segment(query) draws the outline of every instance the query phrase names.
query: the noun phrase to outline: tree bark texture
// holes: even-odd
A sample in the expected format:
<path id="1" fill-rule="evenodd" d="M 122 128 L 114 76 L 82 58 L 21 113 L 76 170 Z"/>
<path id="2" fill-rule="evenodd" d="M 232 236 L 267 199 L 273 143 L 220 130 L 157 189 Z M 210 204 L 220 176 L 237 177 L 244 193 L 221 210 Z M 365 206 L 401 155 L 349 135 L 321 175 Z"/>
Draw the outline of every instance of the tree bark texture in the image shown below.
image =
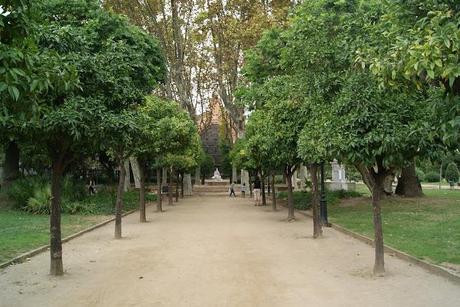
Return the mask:
<path id="1" fill-rule="evenodd" d="M 19 177 L 19 158 L 20 154 L 18 146 L 15 141 L 9 141 L 5 147 L 5 157 L 3 173 L 3 186 L 8 186 L 15 180 Z"/>
<path id="2" fill-rule="evenodd" d="M 145 165 L 144 161 L 138 161 L 138 165 L 139 185 L 140 190 L 139 193 L 139 201 L 140 221 L 141 223 L 145 223 L 147 221 L 146 218 L 146 214 L 145 193 Z"/>
<path id="3" fill-rule="evenodd" d="M 51 195 L 50 227 L 50 274 L 53 276 L 58 276 L 63 275 L 62 249 L 61 234 L 61 183 L 64 167 L 63 157 L 62 156 L 52 163 L 52 172 Z"/>
<path id="4" fill-rule="evenodd" d="M 359 171 L 362 177 L 363 181 L 367 187 L 370 193 L 371 193 L 372 195 L 375 184 L 375 179 L 372 174 L 370 170 L 365 166 L 361 164 L 355 164 L 356 169 Z M 380 187 L 381 191 L 380 192 L 380 196 L 381 198 L 392 194 L 392 186 L 386 188 L 385 190 L 385 186 L 383 182 Z M 393 174 L 392 172 L 387 172 L 389 173 L 385 175 L 386 180 L 390 181 L 393 177 L 392 178 Z"/>
<path id="5" fill-rule="evenodd" d="M 384 266 L 384 248 L 383 233 L 381 213 L 381 202 L 380 204 L 382 190 L 383 188 L 383 183 L 385 176 L 381 174 L 375 174 L 374 176 L 375 182 L 372 193 L 373 220 L 374 226 L 374 238 L 375 252 L 374 275 L 383 275 L 385 271 Z"/>
<path id="6" fill-rule="evenodd" d="M 322 228 L 321 223 L 319 203 L 318 174 L 318 165 L 316 164 L 311 164 L 309 167 L 309 171 L 311 176 L 312 186 L 312 202 L 313 224 L 313 238 L 317 238 L 322 236 Z"/>
<path id="7" fill-rule="evenodd" d="M 417 177 L 415 163 L 411 163 L 411 164 L 403 168 L 402 169 L 401 175 L 398 179 L 398 182 L 395 193 L 398 195 L 408 197 L 419 197 L 423 196 L 423 193 L 421 185 Z"/>
<path id="8" fill-rule="evenodd" d="M 266 178 L 264 177 L 262 177 L 261 185 L 262 191 L 261 190 L 262 194 L 262 205 L 265 206 L 267 205 L 266 200 L 266 196 L 265 189 L 266 185 L 265 182 Z"/>
<path id="9" fill-rule="evenodd" d="M 173 181 L 172 176 L 173 178 L 173 174 L 172 167 L 169 172 L 169 177 L 168 194 L 168 204 L 169 206 L 173 205 L 173 196 L 172 191 Z"/>
<path id="10" fill-rule="evenodd" d="M 180 194 L 182 200 L 184 197 L 184 173 L 181 173 L 180 178 L 181 187 L 181 191 Z"/>
<path id="11" fill-rule="evenodd" d="M 180 183 L 179 172 L 177 172 L 176 177 L 175 195 L 175 202 L 178 202 L 179 198 L 179 185 Z"/>
<path id="12" fill-rule="evenodd" d="M 157 195 L 157 212 L 163 212 L 162 205 L 162 186 L 163 188 L 162 181 L 162 170 L 163 169 L 159 168 L 157 170 L 157 184 L 158 188 Z"/>
<path id="13" fill-rule="evenodd" d="M 123 202 L 124 186 L 126 174 L 126 169 L 124 166 L 124 161 L 121 160 L 119 164 L 120 166 L 120 170 L 119 181 L 117 191 L 116 205 L 115 212 L 115 239 L 121 239 L 122 237 L 122 218 Z"/>
<path id="14" fill-rule="evenodd" d="M 293 173 L 290 166 L 287 166 L 286 169 L 286 176 L 288 187 L 288 191 L 287 195 L 288 201 L 288 221 L 292 221 L 295 220 L 294 210 L 293 193 L 292 177 Z"/>
<path id="15" fill-rule="evenodd" d="M 271 195 L 271 187 L 270 178 L 271 178 L 268 174 L 267 179 L 267 195 Z"/>
<path id="16" fill-rule="evenodd" d="M 271 182 L 272 186 L 272 207 L 273 211 L 276 211 L 277 209 L 276 198 L 275 181 L 275 175 L 276 174 L 272 173 L 272 178 Z"/>

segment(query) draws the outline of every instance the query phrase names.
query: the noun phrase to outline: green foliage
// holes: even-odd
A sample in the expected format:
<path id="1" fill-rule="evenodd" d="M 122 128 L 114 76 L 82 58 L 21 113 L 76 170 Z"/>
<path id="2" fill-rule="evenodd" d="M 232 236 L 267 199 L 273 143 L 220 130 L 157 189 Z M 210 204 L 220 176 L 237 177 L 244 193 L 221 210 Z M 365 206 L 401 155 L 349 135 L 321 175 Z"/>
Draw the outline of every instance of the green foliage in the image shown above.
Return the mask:
<path id="1" fill-rule="evenodd" d="M 200 167 L 200 171 L 202 176 L 207 177 L 211 175 L 213 173 L 214 169 L 214 162 L 213 158 L 209 154 L 205 154 L 202 159 L 201 162 Z"/>
<path id="2" fill-rule="evenodd" d="M 18 179 L 12 183 L 12 185 L 6 190 L 6 194 L 9 199 L 12 203 L 15 209 L 24 209 L 27 205 L 30 198 L 32 198 L 37 190 L 42 190 L 47 184 L 48 178 L 41 176 L 34 176 L 32 177 L 27 177 Z"/>
<path id="3" fill-rule="evenodd" d="M 420 182 L 424 182 L 426 180 L 426 176 L 424 172 L 421 169 L 417 168 L 416 169 L 416 175 L 418 179 Z"/>
<path id="4" fill-rule="evenodd" d="M 77 201 L 81 200 L 85 198 L 87 194 L 87 189 L 85 184 L 82 180 L 78 180 L 70 176 L 65 176 L 62 182 L 62 198 L 69 201 Z"/>
<path id="5" fill-rule="evenodd" d="M 362 195 L 361 193 L 353 191 L 337 190 L 339 191 L 326 191 L 326 201 L 328 206 L 333 206 L 339 203 L 340 200 L 343 199 L 361 197 Z M 308 210 L 311 208 L 312 194 L 311 192 L 304 192 L 294 191 L 293 196 L 294 205 L 297 210 Z M 287 200 L 287 192 L 279 192 L 277 197 L 283 200 Z"/>
<path id="6" fill-rule="evenodd" d="M 51 189 L 48 183 L 46 185 L 38 187 L 34 190 L 33 196 L 28 199 L 27 204 L 23 209 L 28 212 L 34 214 L 50 214 L 51 198 Z"/>
<path id="7" fill-rule="evenodd" d="M 174 167 L 179 170 L 190 170 L 196 167 L 202 158 L 203 153 L 200 138 L 195 124 L 188 113 L 182 109 L 177 102 L 169 100 L 165 100 L 155 96 L 148 96 L 146 100 L 145 106 L 141 107 L 142 121 L 141 125 L 142 141 L 137 147 L 137 155 L 147 159 L 155 159 L 157 163 L 156 167 L 161 166 Z"/>
<path id="8" fill-rule="evenodd" d="M 455 163 L 451 163 L 447 166 L 446 170 L 445 177 L 448 182 L 452 185 L 458 182 L 459 182 L 459 178 L 460 174 L 457 166 Z"/>
<path id="9" fill-rule="evenodd" d="M 382 15 L 376 17 L 373 22 L 368 24 L 368 30 L 371 36 L 381 39 L 379 43 L 370 45 L 362 49 L 361 56 L 357 59 L 364 65 L 368 65 L 371 71 L 381 79 L 381 86 L 395 87 L 407 92 L 412 92 L 414 87 L 427 91 L 438 89 L 443 93 L 442 98 L 433 102 L 433 110 L 438 116 L 438 125 L 442 130 L 442 139 L 444 143 L 455 147 L 459 140 L 460 114 L 459 104 L 460 88 L 460 76 L 458 52 L 460 41 L 458 26 L 460 22 L 460 14 L 458 2 L 446 0 L 448 1 L 391 1 L 383 2 L 381 6 Z"/>
<path id="10" fill-rule="evenodd" d="M 115 189 L 111 187 L 103 188 L 94 195 L 88 195 L 80 201 L 63 201 L 63 212 L 69 214 L 98 215 L 109 215 L 114 214 L 115 206 Z M 129 191 L 124 193 L 123 200 L 124 211 L 130 211 L 138 208 L 139 195 L 138 191 Z M 155 201 L 157 196 L 153 194 L 146 194 L 146 201 Z"/>
<path id="11" fill-rule="evenodd" d="M 440 178 L 439 174 L 440 173 L 431 171 L 427 173 L 426 173 L 425 177 L 425 181 L 428 182 L 439 182 Z"/>

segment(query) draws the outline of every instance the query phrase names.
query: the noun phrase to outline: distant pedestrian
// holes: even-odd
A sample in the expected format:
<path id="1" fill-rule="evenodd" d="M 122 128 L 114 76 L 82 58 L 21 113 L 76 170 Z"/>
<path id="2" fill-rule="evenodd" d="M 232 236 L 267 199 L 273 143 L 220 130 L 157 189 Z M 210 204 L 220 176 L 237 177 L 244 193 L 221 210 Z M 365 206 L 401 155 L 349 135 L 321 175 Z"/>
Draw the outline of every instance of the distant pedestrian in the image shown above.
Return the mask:
<path id="1" fill-rule="evenodd" d="M 258 176 L 255 178 L 254 185 L 254 190 L 253 188 L 254 194 L 255 206 L 260 206 L 261 192 L 261 182 Z"/>
<path id="2" fill-rule="evenodd" d="M 232 182 L 231 186 L 230 187 L 230 193 L 229 197 L 232 197 L 233 194 L 233 197 L 237 197 L 236 196 L 234 189 L 235 185 L 236 182 Z"/>
<path id="3" fill-rule="evenodd" d="M 241 186 L 241 193 L 243 198 L 245 198 L 246 189 L 246 185 L 244 181 Z"/>
<path id="4" fill-rule="evenodd" d="M 91 179 L 88 187 L 88 191 L 89 195 L 93 195 L 96 194 L 96 186 L 94 181 L 92 180 Z"/>

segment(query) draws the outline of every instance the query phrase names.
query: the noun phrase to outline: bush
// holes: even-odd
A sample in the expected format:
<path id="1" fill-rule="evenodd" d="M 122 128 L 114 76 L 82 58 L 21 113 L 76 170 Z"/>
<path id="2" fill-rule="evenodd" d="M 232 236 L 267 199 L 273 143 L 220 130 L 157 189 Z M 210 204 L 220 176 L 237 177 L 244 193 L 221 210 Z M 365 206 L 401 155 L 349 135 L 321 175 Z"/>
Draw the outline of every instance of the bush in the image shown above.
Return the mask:
<path id="1" fill-rule="evenodd" d="M 340 199 L 343 199 L 355 197 L 361 197 L 362 195 L 361 193 L 354 191 L 337 190 L 339 191 L 326 191 L 326 201 L 328 205 L 334 205 L 338 203 Z M 311 204 L 312 194 L 311 192 L 304 192 L 294 191 L 293 194 L 294 207 L 299 210 L 307 210 L 311 208 Z M 283 200 L 287 200 L 287 192 L 279 192 L 277 197 Z"/>
<path id="2" fill-rule="evenodd" d="M 452 185 L 453 185 L 459 181 L 459 171 L 456 164 L 452 162 L 453 163 L 449 163 L 446 169 L 445 177 L 448 182 Z"/>
<path id="3" fill-rule="evenodd" d="M 38 176 L 29 177 L 21 178 L 13 182 L 10 187 L 6 190 L 6 194 L 9 199 L 13 204 L 14 208 L 19 209 L 23 209 L 28 206 L 28 202 L 30 198 L 34 197 L 36 190 L 42 189 L 47 185 L 49 181 L 46 177 Z"/>
<path id="4" fill-rule="evenodd" d="M 431 171 L 427 173 L 426 173 L 425 177 L 425 181 L 428 182 L 439 182 L 439 173 Z"/>
<path id="5" fill-rule="evenodd" d="M 425 180 L 426 178 L 425 174 L 421 169 L 417 168 L 416 169 L 416 175 L 419 181 L 420 182 L 426 181 Z"/>
<path id="6" fill-rule="evenodd" d="M 34 214 L 49 214 L 51 205 L 51 189 L 49 185 L 45 185 L 40 187 L 36 187 L 35 191 L 33 196 L 28 199 L 27 204 L 23 209 L 28 212 Z"/>
<path id="7" fill-rule="evenodd" d="M 68 201 L 76 201 L 83 200 L 87 195 L 87 191 L 85 183 L 81 180 L 77 180 L 73 178 L 70 176 L 65 176 L 62 183 L 62 198 Z"/>

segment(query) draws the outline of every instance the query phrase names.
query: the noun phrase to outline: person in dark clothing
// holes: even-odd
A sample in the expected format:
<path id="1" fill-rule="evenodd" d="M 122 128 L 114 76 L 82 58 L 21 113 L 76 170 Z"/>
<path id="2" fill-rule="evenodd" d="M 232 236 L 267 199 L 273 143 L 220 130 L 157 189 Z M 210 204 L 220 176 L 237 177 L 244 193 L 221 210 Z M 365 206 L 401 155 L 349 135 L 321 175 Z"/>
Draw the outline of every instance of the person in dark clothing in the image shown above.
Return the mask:
<path id="1" fill-rule="evenodd" d="M 261 182 L 258 176 L 255 178 L 254 185 L 254 189 L 253 187 L 254 194 L 255 206 L 260 206 L 261 194 Z"/>
<path id="2" fill-rule="evenodd" d="M 230 189 L 230 193 L 229 197 L 232 197 L 233 194 L 233 197 L 236 197 L 235 190 L 234 192 L 234 187 L 236 182 L 232 182 Z"/>

